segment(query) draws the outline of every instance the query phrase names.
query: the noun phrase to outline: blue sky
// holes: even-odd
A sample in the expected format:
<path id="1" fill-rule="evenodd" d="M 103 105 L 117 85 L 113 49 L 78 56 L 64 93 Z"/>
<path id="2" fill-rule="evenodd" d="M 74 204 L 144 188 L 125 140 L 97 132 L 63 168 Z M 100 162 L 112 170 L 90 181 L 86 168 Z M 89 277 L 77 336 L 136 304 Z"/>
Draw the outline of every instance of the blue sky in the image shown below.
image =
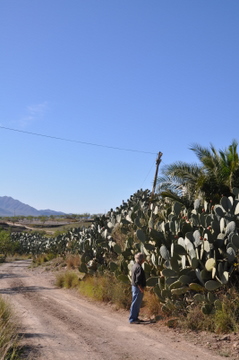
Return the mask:
<path id="1" fill-rule="evenodd" d="M 196 162 L 196 156 L 188 149 L 193 142 L 209 147 L 211 142 L 217 149 L 225 149 L 239 133 L 239 91 L 239 4 L 238 0 L 179 0 L 86 0 L 2 0 L 0 4 L 0 82 L 1 86 L 0 109 L 1 196 L 10 196 L 39 209 L 49 209 L 77 213 L 103 213 L 118 206 L 140 188 L 152 190 L 157 152 L 163 152 L 162 165 L 178 161 Z M 43 134 L 50 137 L 35 136 L 27 133 Z M 113 148 L 138 150 L 134 151 L 118 150 Z M 73 140 L 64 141 L 55 138 Z"/>

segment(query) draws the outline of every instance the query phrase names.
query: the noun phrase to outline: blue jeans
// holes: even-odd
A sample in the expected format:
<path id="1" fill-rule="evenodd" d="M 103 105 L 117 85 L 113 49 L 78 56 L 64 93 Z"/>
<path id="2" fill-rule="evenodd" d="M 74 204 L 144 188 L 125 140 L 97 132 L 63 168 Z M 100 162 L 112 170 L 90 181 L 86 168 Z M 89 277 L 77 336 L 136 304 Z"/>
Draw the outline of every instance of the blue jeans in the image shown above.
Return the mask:
<path id="1" fill-rule="evenodd" d="M 129 322 L 137 321 L 138 319 L 140 309 L 143 297 L 143 293 L 140 291 L 138 287 L 134 286 L 132 286 L 132 301 L 131 305 L 130 310 Z"/>

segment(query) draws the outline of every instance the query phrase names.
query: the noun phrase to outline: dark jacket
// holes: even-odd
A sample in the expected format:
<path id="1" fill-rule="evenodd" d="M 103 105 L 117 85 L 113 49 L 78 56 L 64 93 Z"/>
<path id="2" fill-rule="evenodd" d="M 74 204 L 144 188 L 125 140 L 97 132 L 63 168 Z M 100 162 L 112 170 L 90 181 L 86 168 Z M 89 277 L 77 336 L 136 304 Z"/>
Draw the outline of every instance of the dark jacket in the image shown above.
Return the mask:
<path id="1" fill-rule="evenodd" d="M 143 287 L 146 287 L 146 280 L 145 273 L 142 267 L 139 263 L 135 263 L 133 266 L 132 271 L 132 286 L 137 286 L 139 285 Z"/>

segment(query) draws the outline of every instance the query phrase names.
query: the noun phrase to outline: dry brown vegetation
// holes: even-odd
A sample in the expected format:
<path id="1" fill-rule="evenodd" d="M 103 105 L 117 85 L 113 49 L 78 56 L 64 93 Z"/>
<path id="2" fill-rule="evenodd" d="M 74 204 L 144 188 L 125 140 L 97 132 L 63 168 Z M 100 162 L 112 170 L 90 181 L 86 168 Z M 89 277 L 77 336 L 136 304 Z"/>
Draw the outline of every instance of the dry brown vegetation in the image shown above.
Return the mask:
<path id="1" fill-rule="evenodd" d="M 19 355 L 20 351 L 18 344 L 19 344 L 19 340 L 18 329 L 13 310 L 8 302 L 1 297 L 0 298 L 0 360 L 10 360 L 19 359 Z"/>

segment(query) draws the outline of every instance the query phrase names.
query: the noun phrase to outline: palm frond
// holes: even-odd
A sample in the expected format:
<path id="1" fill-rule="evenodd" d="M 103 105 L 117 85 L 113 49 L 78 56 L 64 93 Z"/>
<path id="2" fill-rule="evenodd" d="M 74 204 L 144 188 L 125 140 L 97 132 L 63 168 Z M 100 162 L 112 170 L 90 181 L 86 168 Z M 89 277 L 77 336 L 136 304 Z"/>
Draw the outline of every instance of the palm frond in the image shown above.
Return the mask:
<path id="1" fill-rule="evenodd" d="M 201 162 L 201 160 L 202 158 L 210 156 L 211 154 L 210 150 L 206 149 L 208 148 L 203 147 L 196 143 L 195 143 L 191 145 L 189 149 L 193 151 L 196 155 Z"/>
<path id="2" fill-rule="evenodd" d="M 172 191 L 169 191 L 169 190 L 161 193 L 160 196 L 164 199 L 168 199 L 172 201 L 173 202 L 179 202 L 181 204 L 187 206 L 185 207 L 190 207 L 190 206 L 192 203 L 187 198 L 180 196 Z"/>

